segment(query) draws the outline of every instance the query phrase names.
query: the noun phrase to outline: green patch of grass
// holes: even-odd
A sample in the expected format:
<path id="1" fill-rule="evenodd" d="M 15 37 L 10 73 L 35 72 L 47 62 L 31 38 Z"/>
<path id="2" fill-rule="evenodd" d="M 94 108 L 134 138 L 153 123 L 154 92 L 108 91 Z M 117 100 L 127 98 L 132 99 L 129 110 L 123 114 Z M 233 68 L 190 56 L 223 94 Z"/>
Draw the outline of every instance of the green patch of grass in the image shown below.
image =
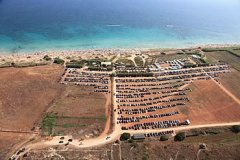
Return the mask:
<path id="1" fill-rule="evenodd" d="M 13 63 L 12 66 L 18 68 L 29 67 L 40 66 L 47 65 L 50 63 L 48 62 L 42 62 L 38 63 L 30 62 L 28 63 Z"/>
<path id="2" fill-rule="evenodd" d="M 224 62 L 228 64 L 237 70 L 240 71 L 240 65 L 239 60 L 240 62 L 240 57 L 238 57 L 234 55 L 227 51 L 217 51 L 213 52 L 205 52 L 205 54 L 208 60 L 209 60 L 215 63 L 222 62 Z"/>
<path id="3" fill-rule="evenodd" d="M 138 56 L 134 58 L 134 60 L 137 66 L 139 67 L 143 67 L 144 64 L 142 63 L 144 63 L 142 58 Z"/>
<path id="4" fill-rule="evenodd" d="M 53 128 L 56 121 L 56 117 L 57 118 L 55 115 L 48 113 L 43 120 L 42 125 L 42 127 L 44 131 L 47 131 L 48 135 L 51 135 L 53 132 Z"/>
<path id="5" fill-rule="evenodd" d="M 115 62 L 121 64 L 122 64 L 126 66 L 133 67 L 135 66 L 133 61 L 128 59 L 120 58 L 122 59 L 119 59 Z"/>
<path id="6" fill-rule="evenodd" d="M 74 128 L 72 127 L 77 128 L 81 128 L 86 126 L 86 124 L 73 124 L 68 123 L 60 125 L 56 125 L 54 126 L 65 128 Z"/>
<path id="7" fill-rule="evenodd" d="M 189 57 L 189 55 L 185 54 L 178 54 L 164 55 L 160 55 L 162 54 L 155 56 L 152 57 L 157 58 L 157 61 L 171 61 L 177 59 L 185 59 Z"/>
<path id="8" fill-rule="evenodd" d="M 105 115 L 101 115 L 98 117 L 77 117 L 63 116 L 57 116 L 57 118 L 69 118 L 73 119 L 71 118 L 76 119 L 90 119 L 91 121 L 91 119 L 95 120 L 99 120 L 105 122 L 107 118 L 106 117 Z"/>

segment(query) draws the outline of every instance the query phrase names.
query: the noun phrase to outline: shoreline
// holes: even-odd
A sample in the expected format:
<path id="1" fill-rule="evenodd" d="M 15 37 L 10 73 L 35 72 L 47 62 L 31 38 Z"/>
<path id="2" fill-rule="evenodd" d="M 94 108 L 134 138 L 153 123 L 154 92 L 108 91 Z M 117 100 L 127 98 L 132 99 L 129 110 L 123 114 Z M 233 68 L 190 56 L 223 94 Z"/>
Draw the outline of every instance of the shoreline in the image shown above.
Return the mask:
<path id="1" fill-rule="evenodd" d="M 197 50 L 205 48 L 214 49 L 214 48 L 218 49 L 231 48 L 240 48 L 240 44 L 210 44 L 206 45 L 198 45 L 190 47 L 176 48 L 134 48 L 130 49 L 126 48 L 126 49 L 121 48 L 105 49 L 93 49 L 71 50 L 60 50 L 42 51 L 27 53 L 4 54 L 3 53 L 2 55 L 0 51 L 0 68 L 7 67 L 14 65 L 25 66 L 44 65 L 49 64 L 53 61 L 48 61 L 44 60 L 44 55 L 50 56 L 51 60 L 58 57 L 66 62 L 68 62 L 71 60 L 90 59 L 94 59 L 98 58 L 103 59 L 110 61 L 115 57 L 118 56 L 124 56 L 131 55 L 135 54 L 135 55 L 144 53 L 151 54 L 160 54 L 161 52 L 168 51 L 173 51 L 173 52 L 185 50 Z"/>
<path id="2" fill-rule="evenodd" d="M 99 51 L 104 53 L 105 52 L 123 52 L 128 51 L 126 52 L 133 51 L 137 51 L 135 50 L 142 51 L 152 51 L 157 50 L 155 51 L 174 50 L 195 49 L 200 48 L 221 48 L 236 47 L 240 47 L 240 43 L 235 43 L 233 44 L 198 44 L 187 47 L 163 47 L 141 48 L 137 48 L 139 47 L 133 48 L 103 48 L 85 49 L 65 49 L 61 50 L 55 49 L 46 50 L 32 51 L 26 52 L 26 51 L 14 53 L 0 52 L 0 58 L 4 56 L 5 57 L 12 56 L 16 57 L 21 56 L 28 56 L 39 55 L 43 55 L 43 56 L 47 54 L 49 55 L 58 56 L 55 54 L 59 54 L 59 56 L 66 54 L 73 55 L 80 54 L 84 54 L 87 52 L 99 52 Z"/>

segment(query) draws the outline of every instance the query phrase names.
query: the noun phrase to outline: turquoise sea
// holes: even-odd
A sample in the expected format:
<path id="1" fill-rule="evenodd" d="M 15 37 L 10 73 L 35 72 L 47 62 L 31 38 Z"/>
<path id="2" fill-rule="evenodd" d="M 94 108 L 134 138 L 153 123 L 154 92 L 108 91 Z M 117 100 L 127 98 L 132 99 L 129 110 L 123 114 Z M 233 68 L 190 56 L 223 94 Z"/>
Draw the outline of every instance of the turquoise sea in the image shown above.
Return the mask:
<path id="1" fill-rule="evenodd" d="M 73 50 L 80 49 L 121 48 L 152 48 L 173 47 L 175 48 L 193 46 L 201 44 L 225 44 L 240 43 L 240 0 L 0 0 L 0 53 L 13 53 L 30 52 L 48 50 L 64 50 L 69 49 Z"/>

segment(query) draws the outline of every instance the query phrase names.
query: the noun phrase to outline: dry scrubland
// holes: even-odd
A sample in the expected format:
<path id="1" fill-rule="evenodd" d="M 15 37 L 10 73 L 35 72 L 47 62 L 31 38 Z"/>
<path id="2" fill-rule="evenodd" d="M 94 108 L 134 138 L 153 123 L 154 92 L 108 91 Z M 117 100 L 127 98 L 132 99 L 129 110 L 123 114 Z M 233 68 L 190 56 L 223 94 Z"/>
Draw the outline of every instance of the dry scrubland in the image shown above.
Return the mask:
<path id="1" fill-rule="evenodd" d="M 63 67 L 59 65 L 52 65 L 50 66 L 44 66 L 24 68 L 4 68 L 0 69 L 0 131 L 22 131 L 31 132 L 32 127 L 40 126 L 45 116 L 49 114 L 56 113 L 56 120 L 53 124 L 53 130 L 57 133 L 79 135 L 83 135 L 95 132 L 95 136 L 100 134 L 104 130 L 106 119 L 106 110 L 105 106 L 106 102 L 106 95 L 92 92 L 93 88 L 86 87 L 66 86 L 59 83 L 59 81 L 63 72 Z M 10 149 L 15 145 L 27 140 L 31 137 L 31 134 L 23 134 L 10 132 L 6 133 L 1 132 L 0 141 L 0 157 L 4 157 L 3 155 L 10 152 Z"/>
<path id="2" fill-rule="evenodd" d="M 70 160 L 77 159 L 84 159 L 99 160 L 97 159 L 107 160 L 111 159 L 118 160 L 158 160 L 160 156 L 162 160 L 167 160 L 176 158 L 176 160 L 195 159 L 199 150 L 199 144 L 205 143 L 207 146 L 206 150 L 202 150 L 199 154 L 199 159 L 240 159 L 239 151 L 240 153 L 240 135 L 232 132 L 227 128 L 218 128 L 206 129 L 202 129 L 192 130 L 187 132 L 187 135 L 191 135 L 193 133 L 199 133 L 199 136 L 193 136 L 187 137 L 183 142 L 176 142 L 172 137 L 167 141 L 161 141 L 157 138 L 152 138 L 148 139 L 143 142 L 136 142 L 131 143 L 127 142 L 121 142 L 121 144 L 109 144 L 104 146 L 92 148 L 84 149 L 71 149 L 66 150 L 66 147 L 54 147 L 54 149 L 58 155 L 60 155 Z M 34 150 L 29 153 L 29 159 L 35 159 L 49 156 L 48 157 L 47 160 L 59 157 L 57 156 L 50 156 L 54 151 L 47 148 L 42 150 Z"/>
<path id="3" fill-rule="evenodd" d="M 103 93 L 94 93 L 93 88 L 88 87 L 58 84 L 63 71 L 63 67 L 59 65 L 49 65 L 45 66 L 24 68 L 0 68 L 0 131 L 25 131 L 30 132 L 34 126 L 41 125 L 44 134 L 63 135 L 69 134 L 79 138 L 89 138 L 100 135 L 104 129 L 107 117 L 111 114 L 107 112 L 106 107 L 110 107 L 110 96 Z M 119 153 L 123 159 L 159 159 L 157 158 L 168 159 L 178 157 L 177 159 L 195 159 L 198 149 L 200 143 L 207 143 L 208 149 L 200 153 L 200 159 L 240 159 L 239 155 L 240 139 L 239 135 L 226 130 L 220 133 L 203 135 L 195 137 L 189 137 L 182 142 L 173 142 L 173 138 L 164 142 L 160 142 L 155 139 L 139 143 L 122 143 L 121 146 L 117 145 L 109 145 L 99 148 L 93 148 L 81 151 L 72 149 L 65 151 L 61 151 L 61 147 L 57 148 L 57 153 L 64 156 L 69 159 L 76 159 L 76 157 L 82 157 L 86 159 L 107 159 L 115 157 L 114 159 L 120 159 Z M 235 122 L 240 120 L 240 105 L 212 80 L 204 81 L 195 81 L 188 86 L 193 90 L 186 95 L 191 99 L 186 106 L 177 107 L 173 109 L 164 109 L 164 112 L 178 110 L 182 113 L 173 117 L 180 120 L 189 119 L 192 125 L 215 123 L 220 123 Z M 222 74 L 218 79 L 223 87 L 240 99 L 240 87 L 239 83 L 240 75 L 240 58 L 225 51 L 214 51 L 212 52 L 204 52 L 208 62 L 212 63 L 227 62 L 231 67 L 231 73 Z M 25 141 L 30 139 L 31 134 L 15 133 L 8 133 L 0 132 L 0 160 L 15 147 Z M 174 55 L 150 55 L 146 60 L 145 66 L 161 60 L 171 60 L 177 58 L 186 58 L 186 54 Z M 33 150 L 30 154 L 34 159 L 42 157 L 53 152 L 48 150 Z M 120 58 L 118 62 L 130 65 L 134 65 L 133 61 Z M 143 64 L 142 60 L 136 60 L 141 67 Z M 235 50 L 238 55 L 240 50 Z"/>
<path id="4" fill-rule="evenodd" d="M 11 133 L 6 133 L 0 132 L 0 160 L 4 160 L 6 158 L 3 158 L 7 155 L 14 149 L 15 145 L 18 145 L 23 142 L 27 140 L 28 140 L 29 136 L 28 134 L 21 134 L 15 133 L 15 134 L 13 133 L 9 134 Z"/>
<path id="5" fill-rule="evenodd" d="M 185 107 L 181 110 L 186 116 L 190 121 L 193 124 L 191 125 L 198 124 L 223 123 L 240 121 L 240 111 L 239 113 L 240 108 L 239 104 L 236 102 L 217 85 L 213 80 L 208 80 L 210 81 L 197 81 L 190 85 L 190 88 L 192 88 L 192 92 L 190 92 L 188 96 L 189 96 L 190 100 L 187 106 Z"/>
<path id="6" fill-rule="evenodd" d="M 41 123 L 43 113 L 54 100 L 60 95 L 64 88 L 59 84 L 57 82 L 61 76 L 62 72 L 62 67 L 55 65 L 51 66 L 45 66 L 30 68 L 19 69 L 17 68 L 6 68 L 0 69 L 0 130 L 3 131 L 25 131 L 29 132 L 37 124 Z M 0 157 L 4 159 L 4 155 L 10 152 L 14 145 L 22 142 L 30 138 L 32 134 L 15 133 L 7 132 L 9 133 L 0 132 Z"/>
<path id="7" fill-rule="evenodd" d="M 188 137 L 182 142 L 174 142 L 173 138 L 163 142 L 158 140 L 154 139 L 144 142 L 137 143 L 135 148 L 132 148 L 133 144 L 129 143 L 124 143 L 121 145 L 122 159 L 127 160 L 137 159 L 155 160 L 159 159 L 160 156 L 162 160 L 176 159 L 177 160 L 196 159 L 197 154 L 199 150 L 199 144 L 203 143 L 207 144 L 207 149 L 200 152 L 199 157 L 200 160 L 213 159 L 236 159 L 236 160 L 240 158 L 239 151 L 240 153 L 240 138 L 239 134 L 232 133 L 231 131 L 223 131 L 220 128 L 220 133 L 218 133 L 217 129 L 212 129 L 211 133 L 204 135 Z"/>
<path id="8" fill-rule="evenodd" d="M 70 134 L 74 136 L 74 137 L 79 136 L 83 136 L 87 134 L 90 134 L 94 132 L 95 136 L 100 134 L 103 130 L 105 125 L 106 119 L 106 114 L 105 116 L 106 108 L 106 98 L 107 98 L 104 94 L 98 93 L 93 93 L 93 88 L 89 87 L 70 85 L 70 84 L 66 86 L 66 89 L 62 95 L 52 106 L 47 112 L 55 116 L 55 123 L 53 126 L 53 134 L 64 135 Z"/>
<path id="9" fill-rule="evenodd" d="M 27 131 L 31 130 L 35 123 L 38 123 L 41 118 L 43 113 L 54 100 L 60 95 L 64 88 L 58 82 L 59 78 L 60 78 L 63 71 L 62 66 L 53 65 L 51 66 L 45 66 L 29 68 L 17 69 L 19 68 L 6 68 L 0 69 L 0 123 L 1 129 L 6 130 Z"/>
<path id="10" fill-rule="evenodd" d="M 205 52 L 205 54 L 208 60 L 212 63 L 218 63 L 220 60 L 220 62 L 224 62 L 228 64 L 237 70 L 240 71 L 240 57 L 238 57 L 226 51 L 216 51 L 214 52 Z"/>
<path id="11" fill-rule="evenodd" d="M 222 85 L 233 94 L 239 99 L 240 99 L 240 84 L 239 86 L 240 75 L 239 71 L 238 71 L 234 69 L 232 69 L 230 73 L 228 73 L 221 75 L 221 78 L 219 79 Z M 239 62 L 240 64 L 240 61 Z"/>

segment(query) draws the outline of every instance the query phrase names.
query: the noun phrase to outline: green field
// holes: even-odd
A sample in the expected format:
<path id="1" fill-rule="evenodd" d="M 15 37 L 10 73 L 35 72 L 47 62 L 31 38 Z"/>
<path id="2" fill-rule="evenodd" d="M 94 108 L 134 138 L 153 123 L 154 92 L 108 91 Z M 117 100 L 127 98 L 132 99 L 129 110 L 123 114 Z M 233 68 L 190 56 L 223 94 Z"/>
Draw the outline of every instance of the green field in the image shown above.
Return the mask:
<path id="1" fill-rule="evenodd" d="M 212 63 L 216 63 L 223 62 L 228 64 L 232 67 L 239 71 L 240 71 L 240 57 L 238 57 L 232 54 L 227 51 L 215 51 L 213 52 L 205 52 L 205 54 L 208 60 Z"/>

